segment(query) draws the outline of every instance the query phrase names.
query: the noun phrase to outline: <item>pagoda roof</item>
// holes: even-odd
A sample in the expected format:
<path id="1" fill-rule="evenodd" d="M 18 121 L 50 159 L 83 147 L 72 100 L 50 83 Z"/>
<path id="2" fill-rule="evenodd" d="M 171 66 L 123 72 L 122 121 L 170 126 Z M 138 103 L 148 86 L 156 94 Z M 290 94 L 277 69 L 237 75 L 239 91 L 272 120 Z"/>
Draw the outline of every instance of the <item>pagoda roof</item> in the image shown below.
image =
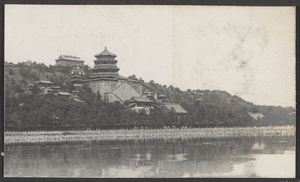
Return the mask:
<path id="1" fill-rule="evenodd" d="M 127 80 L 127 78 L 122 76 L 118 76 L 118 79 L 123 80 Z"/>
<path id="2" fill-rule="evenodd" d="M 174 109 L 175 113 L 180 113 L 185 114 L 188 112 L 183 108 L 182 108 L 180 104 L 168 103 L 163 103 L 166 108 L 170 111 L 173 109 Z"/>
<path id="3" fill-rule="evenodd" d="M 53 84 L 53 82 L 49 81 L 41 80 L 36 83 L 40 84 Z"/>
<path id="4" fill-rule="evenodd" d="M 92 77 L 94 76 L 90 77 L 87 81 L 87 82 L 91 82 L 104 81 L 117 81 L 119 80 L 115 77 L 111 77 L 107 76 L 108 77 L 101 76 L 103 77 L 99 76 Z"/>
<path id="5" fill-rule="evenodd" d="M 95 55 L 95 57 L 104 56 L 111 56 L 116 57 L 116 55 L 108 51 L 106 47 L 105 47 L 104 51 L 103 51 L 100 53 Z"/>
<path id="6" fill-rule="evenodd" d="M 60 57 L 55 61 L 63 60 L 67 60 L 81 62 L 85 62 L 78 57 L 67 55 L 60 55 Z"/>
<path id="7" fill-rule="evenodd" d="M 127 77 L 127 81 L 137 83 L 142 83 L 138 80 L 132 79 L 128 79 Z"/>
<path id="8" fill-rule="evenodd" d="M 132 97 L 130 100 L 130 102 L 147 102 L 152 103 L 155 101 L 153 101 L 147 97 Z"/>
<path id="9" fill-rule="evenodd" d="M 66 92 L 58 92 L 58 95 L 66 96 L 70 96 L 70 93 Z"/>

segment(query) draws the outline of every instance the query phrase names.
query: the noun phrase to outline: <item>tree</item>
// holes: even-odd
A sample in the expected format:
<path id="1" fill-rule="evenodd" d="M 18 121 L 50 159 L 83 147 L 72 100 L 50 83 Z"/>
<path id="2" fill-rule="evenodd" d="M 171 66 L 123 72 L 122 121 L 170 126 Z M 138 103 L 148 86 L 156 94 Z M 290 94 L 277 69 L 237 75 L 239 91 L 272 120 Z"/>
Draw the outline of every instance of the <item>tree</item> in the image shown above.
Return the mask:
<path id="1" fill-rule="evenodd" d="M 8 73 L 9 75 L 13 75 L 14 73 L 13 69 L 9 68 L 11 69 L 8 69 Z"/>
<path id="2" fill-rule="evenodd" d="M 129 79 L 138 80 L 135 74 L 132 75 L 127 77 Z"/>
<path id="3" fill-rule="evenodd" d="M 20 93 L 24 91 L 23 90 L 22 87 L 18 84 L 17 83 L 13 85 L 15 86 L 13 88 L 15 92 L 16 90 L 16 93 Z"/>
<path id="4" fill-rule="evenodd" d="M 37 84 L 35 84 L 34 86 L 33 84 L 32 90 L 31 90 L 33 95 L 39 95 L 37 94 L 41 93 L 41 89 L 39 88 Z"/>
<path id="5" fill-rule="evenodd" d="M 174 87 L 171 85 L 167 88 L 171 91 L 174 91 Z"/>
<path id="6" fill-rule="evenodd" d="M 6 120 L 5 124 L 6 123 L 5 125 L 9 128 L 19 129 L 18 130 L 20 131 L 22 126 L 22 122 L 18 114 L 16 113 L 14 113 L 6 117 L 5 122 Z"/>
<path id="7" fill-rule="evenodd" d="M 140 82 L 144 82 L 144 81 L 140 76 L 139 80 Z"/>
<path id="8" fill-rule="evenodd" d="M 102 97 L 100 93 L 98 89 L 96 96 L 96 101 L 102 102 L 101 101 L 103 100 L 101 99 Z"/>
<path id="9" fill-rule="evenodd" d="M 74 89 L 75 91 L 75 88 L 72 82 L 68 81 L 67 81 L 65 85 L 64 87 L 63 85 L 63 90 L 64 90 L 71 93 Z"/>

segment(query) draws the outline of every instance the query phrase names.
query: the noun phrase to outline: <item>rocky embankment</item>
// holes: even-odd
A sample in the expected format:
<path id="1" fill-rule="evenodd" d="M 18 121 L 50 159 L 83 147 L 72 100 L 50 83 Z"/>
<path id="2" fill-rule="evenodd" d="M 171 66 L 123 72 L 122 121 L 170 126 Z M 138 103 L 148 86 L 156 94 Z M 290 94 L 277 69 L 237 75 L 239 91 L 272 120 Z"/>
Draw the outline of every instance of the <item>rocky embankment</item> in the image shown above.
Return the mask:
<path id="1" fill-rule="evenodd" d="M 73 131 L 43 131 L 21 132 L 4 132 L 4 144 L 30 143 L 53 142 L 81 141 L 106 140 L 117 140 L 140 139 L 144 139 L 151 138 L 155 139 L 186 138 L 214 138 L 231 137 L 254 136 L 295 136 L 295 127 L 291 126 L 286 126 L 282 127 L 240 127 L 200 128 L 192 128 L 170 129 L 169 128 L 163 129 L 136 129 L 128 130 L 124 129 L 118 130 L 95 130 Z"/>

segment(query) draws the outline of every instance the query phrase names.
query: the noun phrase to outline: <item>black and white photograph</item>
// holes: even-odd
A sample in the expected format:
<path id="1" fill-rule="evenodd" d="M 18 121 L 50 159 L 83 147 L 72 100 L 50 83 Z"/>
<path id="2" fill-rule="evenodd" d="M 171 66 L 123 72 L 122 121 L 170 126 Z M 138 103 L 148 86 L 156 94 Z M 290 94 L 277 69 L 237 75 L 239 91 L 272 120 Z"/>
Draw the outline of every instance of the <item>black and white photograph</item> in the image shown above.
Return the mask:
<path id="1" fill-rule="evenodd" d="M 292 6 L 264 6 L 144 5 L 59 5 L 5 4 L 4 9 L 4 151 L 3 177 L 59 178 L 296 178 L 296 8 Z"/>

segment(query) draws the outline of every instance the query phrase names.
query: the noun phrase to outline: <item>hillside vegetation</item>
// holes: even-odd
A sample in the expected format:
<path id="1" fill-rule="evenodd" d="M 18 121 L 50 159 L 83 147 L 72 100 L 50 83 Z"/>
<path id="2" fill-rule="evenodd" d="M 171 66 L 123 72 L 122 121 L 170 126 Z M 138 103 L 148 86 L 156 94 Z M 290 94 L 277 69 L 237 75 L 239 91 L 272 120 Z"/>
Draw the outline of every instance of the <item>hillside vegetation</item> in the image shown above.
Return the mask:
<path id="1" fill-rule="evenodd" d="M 27 65 L 20 63 L 21 64 L 5 66 L 5 130 L 50 130 L 73 129 L 102 128 L 100 129 L 144 127 L 153 128 L 190 126 L 195 127 L 236 126 L 268 126 L 295 125 L 295 108 L 289 107 L 288 108 L 271 106 L 258 106 L 244 100 L 237 96 L 233 96 L 225 91 L 215 90 L 192 90 L 182 91 L 178 88 L 171 86 L 161 85 L 152 81 L 146 83 L 156 90 L 159 94 L 164 95 L 168 98 L 170 102 L 180 103 L 182 107 L 188 111 L 187 116 L 179 117 L 173 112 L 166 113 L 160 110 L 156 110 L 154 114 L 146 116 L 145 112 L 136 113 L 129 108 L 119 103 L 104 103 L 101 99 L 101 95 L 93 93 L 90 88 L 86 85 L 79 91 L 78 95 L 83 102 L 78 102 L 61 96 L 49 95 L 40 95 L 40 90 L 36 88 L 31 91 L 27 90 L 30 84 L 34 85 L 38 80 L 48 80 L 61 87 L 63 91 L 70 92 L 75 89 L 70 80 L 71 76 L 67 68 L 58 70 L 51 66 L 48 67 L 43 64 L 38 64 L 34 63 Z M 252 118 L 249 113 L 258 113 L 264 116 L 256 119 Z"/>

